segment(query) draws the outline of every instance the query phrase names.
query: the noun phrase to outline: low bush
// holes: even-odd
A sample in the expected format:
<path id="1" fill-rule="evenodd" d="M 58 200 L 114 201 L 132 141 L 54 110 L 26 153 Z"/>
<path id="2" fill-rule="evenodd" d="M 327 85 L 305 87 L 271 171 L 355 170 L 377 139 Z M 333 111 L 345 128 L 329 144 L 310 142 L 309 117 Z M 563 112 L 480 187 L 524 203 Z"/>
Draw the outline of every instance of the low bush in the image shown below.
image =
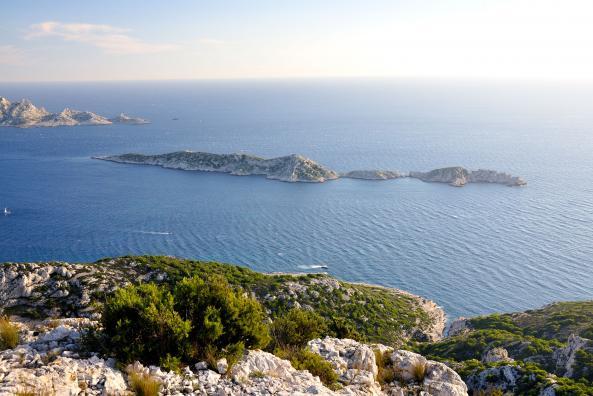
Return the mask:
<path id="1" fill-rule="evenodd" d="M 207 346 L 214 347 L 218 353 L 229 350 L 236 353 L 236 349 L 253 348 L 264 348 L 271 341 L 264 311 L 261 305 L 258 301 L 242 292 L 233 290 L 224 277 L 217 275 L 212 275 L 204 279 L 200 277 L 185 278 L 176 285 L 174 293 L 175 297 L 175 310 L 181 314 L 183 318 L 191 323 L 191 329 L 189 333 L 189 339 L 193 352 L 199 357 L 203 356 Z"/>
<path id="2" fill-rule="evenodd" d="M 154 284 L 142 284 L 118 289 L 112 297 L 107 299 L 104 308 L 102 319 L 103 331 L 106 336 L 108 347 L 118 358 L 125 362 L 137 360 L 150 364 L 159 364 L 159 357 L 170 355 L 179 357 L 183 354 L 189 332 L 191 328 L 191 323 L 183 319 L 174 309 L 174 300 L 170 292 Z"/>
<path id="3" fill-rule="evenodd" d="M 143 284 L 119 289 L 105 302 L 102 318 L 103 330 L 99 333 L 88 332 L 84 340 L 93 346 L 105 345 L 103 350 L 116 356 L 125 364 L 137 360 L 147 364 L 158 364 L 168 370 L 179 371 L 184 363 L 194 362 L 198 359 L 207 360 L 213 369 L 218 358 L 226 357 L 230 368 L 243 354 L 246 348 L 264 348 L 271 341 L 265 314 L 259 302 L 241 291 L 233 289 L 220 275 L 182 279 L 171 292 L 167 285 Z"/>
<path id="4" fill-rule="evenodd" d="M 274 343 L 274 347 L 278 348 L 297 347 L 304 347 L 308 341 L 328 334 L 328 328 L 326 320 L 316 313 L 299 309 L 292 309 L 284 315 L 279 317 L 272 323 L 271 330 Z"/>

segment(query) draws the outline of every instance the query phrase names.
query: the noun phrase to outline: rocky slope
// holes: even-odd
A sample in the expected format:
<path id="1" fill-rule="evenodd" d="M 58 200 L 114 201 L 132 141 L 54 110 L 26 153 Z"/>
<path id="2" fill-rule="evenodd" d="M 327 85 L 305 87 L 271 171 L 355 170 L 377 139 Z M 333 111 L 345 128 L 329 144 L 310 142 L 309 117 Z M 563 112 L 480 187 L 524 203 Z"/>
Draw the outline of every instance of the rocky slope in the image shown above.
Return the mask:
<path id="1" fill-rule="evenodd" d="M 544 396 L 593 395 L 593 301 L 557 303 L 535 310 L 517 313 L 491 315 L 453 321 L 449 327 L 448 336 L 441 339 L 445 315 L 434 303 L 398 290 L 343 282 L 323 274 L 261 274 L 243 267 L 165 257 L 139 256 L 104 260 L 88 264 L 52 263 L 0 263 L 0 308 L 21 331 L 18 346 L 5 347 L 0 333 L 0 395 L 37 394 L 42 390 L 52 395 L 131 395 L 131 372 L 147 375 L 161 383 L 161 395 L 266 395 L 270 394 L 371 395 L 440 395 L 495 394 L 494 390 L 514 395 Z M 86 332 L 97 327 L 101 302 L 116 289 L 129 283 L 152 282 L 172 285 L 187 276 L 223 275 L 231 285 L 238 285 L 261 302 L 270 318 L 281 312 L 295 307 L 314 311 L 325 317 L 349 322 L 366 342 L 330 337 L 308 341 L 305 348 L 330 364 L 338 379 L 330 388 L 309 372 L 297 369 L 288 361 L 261 350 L 247 350 L 231 368 L 224 358 L 213 363 L 197 361 L 177 372 L 168 372 L 158 367 L 146 367 L 137 362 L 125 369 L 109 356 L 92 349 L 93 343 L 85 343 Z"/>
<path id="2" fill-rule="evenodd" d="M 38 108 L 30 101 L 26 99 L 12 103 L 4 97 L 0 97 L 0 126 L 6 126 L 23 128 L 40 127 L 74 126 L 83 125 L 106 125 L 114 123 L 139 124 L 147 123 L 147 120 L 129 117 L 123 114 L 111 120 L 91 112 L 74 110 L 67 108 L 59 113 L 51 113 L 43 108 Z"/>
<path id="3" fill-rule="evenodd" d="M 407 177 L 415 178 L 428 182 L 443 182 L 454 186 L 461 187 L 468 183 L 492 183 L 510 186 L 519 186 L 527 184 L 523 179 L 508 174 L 490 170 L 469 171 L 461 167 L 457 167 L 437 169 L 429 172 L 412 172 L 405 174 L 398 171 L 380 170 L 356 170 L 340 174 L 300 155 L 295 155 L 266 159 L 246 154 L 217 154 L 187 151 L 155 155 L 148 155 L 129 153 L 120 155 L 102 156 L 93 158 L 120 163 L 152 165 L 168 168 L 192 171 L 207 171 L 229 173 L 235 175 L 264 175 L 269 179 L 273 179 L 291 182 L 321 182 L 341 178 L 347 178 L 373 180 L 386 180 Z"/>
<path id="4" fill-rule="evenodd" d="M 289 182 L 321 182 L 338 178 L 337 173 L 300 155 L 292 155 L 268 159 L 245 154 L 217 154 L 198 152 L 184 151 L 158 155 L 127 154 L 102 157 L 96 157 L 99 159 L 122 163 L 155 165 L 167 168 L 196 171 L 205 171 L 229 173 L 233 175 L 265 175 L 268 179 L 272 179 Z"/>
<path id="5" fill-rule="evenodd" d="M 18 345 L 2 350 L 2 334 L 0 334 L 0 396 L 45 392 L 49 395 L 131 395 L 130 371 L 147 375 L 161 383 L 161 395 L 263 395 L 274 394 L 363 395 L 399 395 L 423 392 L 427 395 L 467 396 L 466 386 L 457 373 L 443 364 L 429 360 L 415 353 L 380 344 L 365 344 L 353 340 L 327 337 L 310 341 L 305 348 L 330 363 L 338 378 L 338 385 L 330 389 L 309 372 L 295 369 L 289 362 L 267 352 L 256 350 L 248 351 L 230 368 L 224 358 L 214 363 L 196 362 L 177 373 L 165 371 L 157 367 L 145 367 L 136 362 L 125 370 L 113 359 L 92 350 L 84 341 L 86 332 L 97 327 L 100 306 L 105 297 L 126 284 L 151 282 L 172 284 L 187 276 L 214 274 L 222 275 L 232 284 L 238 285 L 261 301 L 270 316 L 280 311 L 293 308 L 312 310 L 339 320 L 348 320 L 368 342 L 384 340 L 391 345 L 400 345 L 411 339 L 425 340 L 439 338 L 444 325 L 444 313 L 434 303 L 399 290 L 342 282 L 323 274 L 261 274 L 237 266 L 164 257 L 144 256 L 102 260 L 92 264 L 48 263 L 0 263 L 0 309 L 21 329 Z M 414 367 L 422 365 L 422 377 L 415 374 Z M 381 376 L 387 370 L 393 375 Z"/>
<path id="6" fill-rule="evenodd" d="M 593 310 L 593 301 L 582 302 L 562 302 L 551 304 L 542 308 L 523 312 L 490 315 L 472 318 L 462 318 L 452 322 L 447 331 L 447 337 L 434 343 L 419 345 L 417 351 L 438 360 L 446 361 L 462 374 L 471 391 L 484 391 L 494 388 L 517 395 L 593 395 Z"/>
<path id="7" fill-rule="evenodd" d="M 294 307 L 313 310 L 325 317 L 341 318 L 350 324 L 372 341 L 394 344 L 410 339 L 425 340 L 436 340 L 441 337 L 445 323 L 444 311 L 432 301 L 395 289 L 343 282 L 324 274 L 263 274 L 241 267 L 217 263 L 186 260 L 166 257 L 140 256 L 103 260 L 91 264 L 55 263 L 0 263 L 0 308 L 7 314 L 35 318 L 60 317 L 97 317 L 99 304 L 114 290 L 127 284 L 143 282 L 173 282 L 185 276 L 215 273 L 224 275 L 231 284 L 239 285 L 254 294 L 272 315 Z M 361 311 L 361 304 L 366 308 Z"/>

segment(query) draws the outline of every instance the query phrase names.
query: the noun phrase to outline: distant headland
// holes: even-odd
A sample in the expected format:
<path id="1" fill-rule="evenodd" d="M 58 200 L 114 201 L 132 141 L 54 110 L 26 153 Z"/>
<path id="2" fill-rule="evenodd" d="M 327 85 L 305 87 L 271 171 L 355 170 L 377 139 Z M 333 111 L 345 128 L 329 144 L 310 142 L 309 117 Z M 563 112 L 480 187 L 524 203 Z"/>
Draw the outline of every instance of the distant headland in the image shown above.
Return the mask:
<path id="1" fill-rule="evenodd" d="M 471 171 L 459 166 L 436 169 L 428 172 L 413 172 L 405 173 L 393 170 L 356 170 L 344 173 L 339 173 L 303 156 L 294 154 L 285 156 L 267 159 L 247 154 L 217 154 L 201 152 L 181 151 L 156 155 L 149 155 L 130 153 L 119 155 L 104 156 L 92 158 L 120 163 L 133 164 L 153 165 L 167 168 L 194 171 L 205 171 L 227 173 L 234 175 L 263 175 L 270 179 L 291 182 L 323 182 L 340 178 L 347 178 L 373 180 L 386 180 L 407 177 L 419 179 L 426 182 L 434 182 L 447 183 L 453 186 L 461 187 L 469 183 L 491 183 L 512 186 L 521 186 L 528 183 L 520 177 L 492 170 L 481 170 Z"/>
<path id="2" fill-rule="evenodd" d="M 42 107 L 36 107 L 30 100 L 25 99 L 15 102 L 11 102 L 4 97 L 0 97 L 0 126 L 25 128 L 40 127 L 74 126 L 89 125 L 107 125 L 116 123 L 137 125 L 142 124 L 147 124 L 150 122 L 142 118 L 130 117 L 121 112 L 119 116 L 109 119 L 89 111 L 80 111 L 66 108 L 59 113 L 50 113 Z"/>

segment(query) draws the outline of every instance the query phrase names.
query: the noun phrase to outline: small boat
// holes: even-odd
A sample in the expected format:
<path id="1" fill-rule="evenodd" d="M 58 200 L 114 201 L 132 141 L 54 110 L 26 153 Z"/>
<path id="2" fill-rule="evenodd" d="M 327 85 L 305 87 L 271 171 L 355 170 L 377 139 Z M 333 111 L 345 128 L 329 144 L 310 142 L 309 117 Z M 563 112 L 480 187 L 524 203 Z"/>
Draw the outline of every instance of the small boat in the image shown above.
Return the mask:
<path id="1" fill-rule="evenodd" d="M 10 215 L 12 213 L 9 209 L 5 207 L 3 212 L 5 216 L 8 215 Z"/>

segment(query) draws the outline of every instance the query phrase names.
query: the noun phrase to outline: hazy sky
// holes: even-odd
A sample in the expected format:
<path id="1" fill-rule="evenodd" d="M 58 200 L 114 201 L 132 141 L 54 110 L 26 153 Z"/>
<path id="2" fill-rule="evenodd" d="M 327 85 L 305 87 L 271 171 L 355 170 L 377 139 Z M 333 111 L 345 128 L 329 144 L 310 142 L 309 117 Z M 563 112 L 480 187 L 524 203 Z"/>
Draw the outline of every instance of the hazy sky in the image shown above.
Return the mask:
<path id="1" fill-rule="evenodd" d="M 593 80 L 593 0 L 359 0 L 311 0 L 177 1 L 123 0 L 69 1 L 19 0 L 0 3 L 0 81 L 242 78 L 343 76 L 515 78 Z"/>

